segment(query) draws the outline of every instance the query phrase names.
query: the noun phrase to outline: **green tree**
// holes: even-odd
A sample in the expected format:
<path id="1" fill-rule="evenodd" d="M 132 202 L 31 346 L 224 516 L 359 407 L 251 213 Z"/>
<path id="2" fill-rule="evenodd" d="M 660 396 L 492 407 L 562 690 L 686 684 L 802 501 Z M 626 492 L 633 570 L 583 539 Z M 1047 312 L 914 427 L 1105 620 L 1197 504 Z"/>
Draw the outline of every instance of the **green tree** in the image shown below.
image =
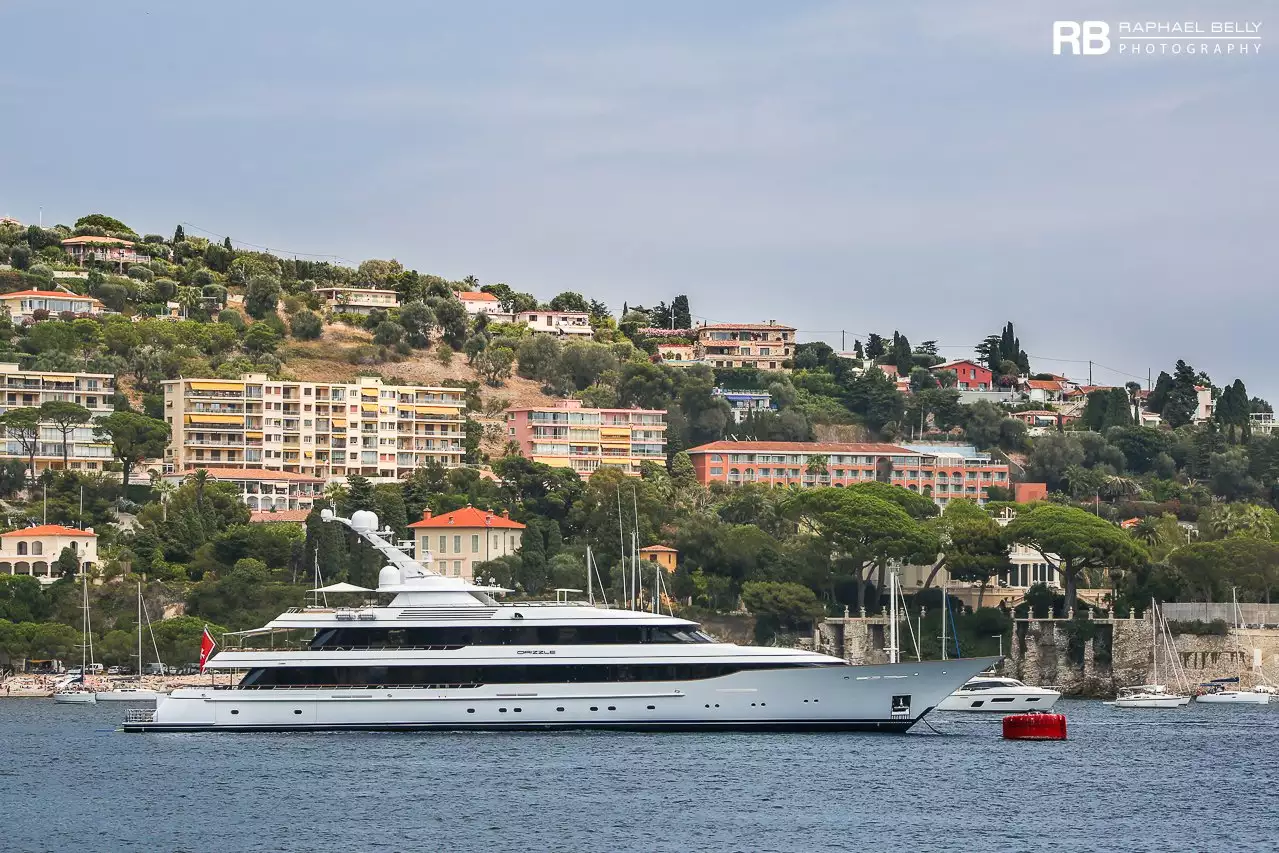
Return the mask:
<path id="1" fill-rule="evenodd" d="M 272 275 L 255 275 L 247 281 L 245 288 L 244 308 L 250 316 L 260 320 L 275 312 L 281 295 L 280 281 Z"/>
<path id="2" fill-rule="evenodd" d="M 1068 607 L 1074 607 L 1078 582 L 1082 571 L 1093 569 L 1107 569 L 1118 572 L 1140 565 L 1148 558 L 1145 549 L 1120 528 L 1086 511 L 1074 507 L 1039 502 L 1018 515 L 1003 531 L 1007 541 L 1025 544 L 1037 551 L 1061 573 Z"/>
<path id="3" fill-rule="evenodd" d="M 563 348 L 559 341 L 548 335 L 532 335 L 521 340 L 518 347 L 518 375 L 524 378 L 535 380 L 547 385 L 555 385 L 560 375 L 560 364 Z"/>
<path id="4" fill-rule="evenodd" d="M 242 340 L 244 348 L 249 352 L 257 355 L 274 351 L 279 344 L 280 335 L 270 324 L 264 321 L 260 321 L 251 324 L 243 336 Z"/>
<path id="5" fill-rule="evenodd" d="M 404 304 L 401 308 L 399 320 L 405 331 L 406 339 L 410 346 L 417 348 L 425 348 L 429 346 L 431 341 L 431 333 L 436 324 L 435 314 L 422 301 L 411 301 Z"/>
<path id="6" fill-rule="evenodd" d="M 473 364 L 477 373 L 489 384 L 496 387 L 502 385 L 505 378 L 510 376 L 515 353 L 508 347 L 495 346 L 486 349 L 477 356 Z"/>
<path id="7" fill-rule="evenodd" d="M 60 553 L 55 565 L 56 573 L 59 577 L 73 577 L 80 572 L 80 561 L 75 551 L 69 547 L 65 547 Z"/>
<path id="8" fill-rule="evenodd" d="M 1171 387 L 1163 404 L 1161 413 L 1164 422 L 1174 429 L 1191 423 L 1198 406 L 1198 390 L 1199 378 L 1194 369 L 1179 359 L 1175 366 Z"/>
<path id="9" fill-rule="evenodd" d="M 48 400 L 40 406 L 39 411 L 41 420 L 53 426 L 61 435 L 63 470 L 69 469 L 69 457 L 71 437 L 76 429 L 88 423 L 92 416 L 88 409 L 76 403 L 64 400 Z"/>
<path id="10" fill-rule="evenodd" d="M 579 293 L 566 291 L 559 294 L 550 301 L 549 306 L 552 311 L 583 312 L 589 312 L 590 307 L 586 299 Z"/>
<path id="11" fill-rule="evenodd" d="M 121 463 L 125 488 L 131 483 L 131 472 L 135 464 L 149 458 L 160 458 L 168 441 L 170 430 L 166 422 L 132 412 L 118 411 L 101 418 L 94 427 L 99 440 L 111 440 L 114 458 Z"/>
<path id="12" fill-rule="evenodd" d="M 405 332 L 404 328 L 400 324 L 389 321 L 384 321 L 376 327 L 373 338 L 374 342 L 379 345 L 392 347 L 397 345 L 403 340 Z"/>
<path id="13" fill-rule="evenodd" d="M 1134 424 L 1129 396 L 1125 389 L 1112 388 L 1094 390 L 1089 392 L 1086 404 L 1080 420 L 1083 427 L 1096 432 L 1102 432 L 1112 427 L 1130 427 Z"/>
<path id="14" fill-rule="evenodd" d="M 692 329 L 692 323 L 691 312 L 688 297 L 685 295 L 677 295 L 672 302 L 672 309 L 673 327 L 676 329 Z"/>
<path id="15" fill-rule="evenodd" d="M 822 547 L 828 550 L 830 559 L 841 558 L 848 561 L 857 584 L 856 605 L 860 608 L 864 601 L 864 582 L 868 569 L 884 565 L 890 559 L 931 562 L 938 552 L 939 542 L 936 533 L 913 518 L 897 504 L 863 492 L 837 488 L 819 488 L 799 492 L 787 501 L 786 512 L 806 530 L 820 538 Z"/>
<path id="16" fill-rule="evenodd" d="M 309 310 L 304 309 L 294 313 L 290 319 L 290 328 L 292 336 L 300 340 L 314 340 L 321 337 L 323 329 L 323 324 L 320 316 Z"/>
<path id="17" fill-rule="evenodd" d="M 3 428 L 6 437 L 17 442 L 28 460 L 28 469 L 31 487 L 35 487 L 35 459 L 39 447 L 41 424 L 40 410 L 35 407 L 20 407 L 5 411 L 0 417 L 0 424 Z"/>
<path id="18" fill-rule="evenodd" d="M 764 630 L 757 629 L 757 636 L 778 631 L 794 631 L 809 625 L 823 613 L 823 609 L 812 589 L 799 583 L 751 581 L 742 585 L 742 601 L 746 608 L 757 617 Z"/>

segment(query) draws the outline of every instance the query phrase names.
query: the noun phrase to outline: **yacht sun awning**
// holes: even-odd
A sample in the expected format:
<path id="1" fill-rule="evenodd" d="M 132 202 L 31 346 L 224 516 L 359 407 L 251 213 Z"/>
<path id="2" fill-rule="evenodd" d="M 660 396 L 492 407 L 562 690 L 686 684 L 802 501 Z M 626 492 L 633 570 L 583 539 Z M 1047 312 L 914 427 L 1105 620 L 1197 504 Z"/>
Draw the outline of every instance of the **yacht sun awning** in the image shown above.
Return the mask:
<path id="1" fill-rule="evenodd" d="M 374 592 L 374 590 L 344 582 L 340 582 L 311 590 L 311 592 L 326 593 L 355 592 L 360 592 L 367 593 Z"/>

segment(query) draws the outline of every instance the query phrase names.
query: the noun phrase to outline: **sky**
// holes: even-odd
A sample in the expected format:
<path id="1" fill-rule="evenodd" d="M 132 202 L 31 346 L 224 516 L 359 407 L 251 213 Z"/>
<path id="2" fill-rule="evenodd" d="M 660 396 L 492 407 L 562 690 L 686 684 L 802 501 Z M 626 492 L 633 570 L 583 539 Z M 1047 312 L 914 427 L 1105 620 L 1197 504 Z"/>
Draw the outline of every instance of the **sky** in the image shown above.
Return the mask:
<path id="1" fill-rule="evenodd" d="M 213 235 L 299 257 L 395 258 L 420 272 L 506 283 L 545 299 L 569 289 L 619 308 L 689 295 L 694 317 L 717 321 L 780 321 L 838 347 L 872 331 L 938 341 L 943 355 L 958 359 L 1011 319 L 1036 371 L 1052 371 L 1107 384 L 1147 378 L 1183 358 L 1222 385 L 1240 376 L 1252 393 L 1279 399 L 1274 356 L 1279 130 L 1279 17 L 1266 2 L 1126 2 L 1012 2 L 826 2 L 743 0 L 380 2 L 26 3 L 0 2 L 0 216 L 67 225 L 88 212 L 108 213 L 143 233 Z M 1053 56 L 1050 37 L 1056 20 L 1262 22 L 1258 56 Z"/>

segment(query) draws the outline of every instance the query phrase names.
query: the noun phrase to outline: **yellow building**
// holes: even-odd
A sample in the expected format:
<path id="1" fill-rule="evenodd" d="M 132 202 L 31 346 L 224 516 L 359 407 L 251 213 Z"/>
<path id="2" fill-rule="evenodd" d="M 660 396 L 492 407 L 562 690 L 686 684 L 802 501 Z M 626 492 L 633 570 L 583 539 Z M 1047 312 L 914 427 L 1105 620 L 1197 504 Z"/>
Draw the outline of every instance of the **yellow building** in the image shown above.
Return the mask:
<path id="1" fill-rule="evenodd" d="M 54 524 L 46 524 L 0 534 L 0 574 L 35 576 L 43 584 L 51 584 L 59 578 L 54 574 L 55 565 L 64 549 L 69 548 L 76 554 L 80 572 L 91 571 L 98 561 L 97 543 L 98 537 L 92 528 L 81 530 Z"/>
<path id="2" fill-rule="evenodd" d="M 429 510 L 424 511 L 422 519 L 408 526 L 413 530 L 416 557 L 421 561 L 430 556 L 428 567 L 442 575 L 472 580 L 474 565 L 505 556 L 516 555 L 521 545 L 525 525 L 510 519 L 508 511 L 497 515 L 491 511 L 482 511 L 469 505 L 465 508 L 436 516 Z"/>
<path id="3" fill-rule="evenodd" d="M 464 430 L 464 390 L 449 387 L 384 385 L 379 377 L 361 377 L 354 383 L 306 382 L 271 380 L 263 374 L 246 374 L 235 380 L 209 379 L 182 379 L 165 382 L 165 417 L 173 432 L 165 458 L 166 472 L 182 472 L 201 467 L 260 469 L 292 472 L 336 481 L 355 474 L 382 480 L 398 479 L 433 461 L 454 468 L 462 463 Z"/>
<path id="4" fill-rule="evenodd" d="M 638 549 L 642 560 L 656 563 L 668 572 L 672 572 L 676 569 L 678 550 L 661 544 Z"/>

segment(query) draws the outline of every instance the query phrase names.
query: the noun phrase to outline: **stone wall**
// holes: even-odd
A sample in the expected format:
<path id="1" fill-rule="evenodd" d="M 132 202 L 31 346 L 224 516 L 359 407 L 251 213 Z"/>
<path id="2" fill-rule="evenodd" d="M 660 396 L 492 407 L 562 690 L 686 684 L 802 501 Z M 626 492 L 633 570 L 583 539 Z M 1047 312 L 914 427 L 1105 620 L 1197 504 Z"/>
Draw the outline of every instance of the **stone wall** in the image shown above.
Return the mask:
<path id="1" fill-rule="evenodd" d="M 1151 622 L 1146 618 L 1101 619 L 1079 620 L 1053 619 L 1016 619 L 1010 651 L 1001 671 L 1030 684 L 1055 687 L 1070 697 L 1110 698 L 1122 687 L 1150 683 L 1153 679 Z M 1279 629 L 1233 629 L 1228 636 L 1173 635 L 1173 645 L 1191 686 L 1217 678 L 1240 676 L 1243 688 L 1249 688 L 1267 678 L 1279 683 Z M 882 616 L 829 618 L 815 626 L 812 644 L 817 652 L 839 657 L 852 664 L 887 663 L 888 618 Z M 1168 669 L 1166 650 L 1160 648 L 1160 681 L 1173 686 L 1175 679 Z M 910 643 L 903 624 L 902 649 Z"/>

